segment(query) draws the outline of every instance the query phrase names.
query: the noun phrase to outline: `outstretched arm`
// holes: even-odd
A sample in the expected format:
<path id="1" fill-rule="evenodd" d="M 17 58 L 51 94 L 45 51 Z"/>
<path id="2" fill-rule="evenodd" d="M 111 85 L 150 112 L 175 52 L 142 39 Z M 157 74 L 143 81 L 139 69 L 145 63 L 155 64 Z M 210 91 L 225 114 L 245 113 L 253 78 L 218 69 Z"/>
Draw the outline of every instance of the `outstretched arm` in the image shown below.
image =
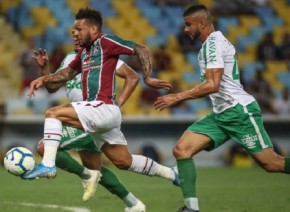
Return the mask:
<path id="1" fill-rule="evenodd" d="M 142 69 L 143 78 L 146 85 L 153 88 L 158 89 L 163 88 L 168 90 L 172 88 L 172 85 L 166 81 L 151 77 L 152 69 L 152 61 L 150 55 L 149 49 L 147 47 L 140 44 L 137 44 L 134 50 L 141 63 Z"/>
<path id="2" fill-rule="evenodd" d="M 140 79 L 137 73 L 131 68 L 126 64 L 124 62 L 117 70 L 116 74 L 117 76 L 122 78 L 125 79 L 124 85 L 123 85 L 121 93 L 119 97 L 118 96 L 118 101 L 120 108 L 121 108 L 134 91 Z"/>
<path id="3" fill-rule="evenodd" d="M 41 76 L 51 75 L 49 74 L 51 74 L 49 70 L 49 58 L 45 49 L 44 50 L 40 48 L 39 47 L 38 51 L 34 51 L 34 55 L 32 56 L 33 58 L 37 63 L 40 66 L 41 70 Z M 61 87 L 65 85 L 65 81 L 64 83 L 58 83 L 60 84 L 52 83 L 44 83 L 44 85 L 46 89 L 49 93 L 53 93 L 60 89 Z"/>
<path id="4" fill-rule="evenodd" d="M 202 83 L 189 90 L 174 94 L 169 94 L 164 96 L 158 97 L 156 101 L 154 102 L 153 107 L 158 110 L 163 110 L 164 108 L 172 106 L 179 102 L 190 99 L 195 99 L 203 97 L 209 94 L 218 92 L 219 90 L 220 84 L 224 70 L 225 69 L 208 69 L 205 74 L 205 76 L 206 80 Z"/>

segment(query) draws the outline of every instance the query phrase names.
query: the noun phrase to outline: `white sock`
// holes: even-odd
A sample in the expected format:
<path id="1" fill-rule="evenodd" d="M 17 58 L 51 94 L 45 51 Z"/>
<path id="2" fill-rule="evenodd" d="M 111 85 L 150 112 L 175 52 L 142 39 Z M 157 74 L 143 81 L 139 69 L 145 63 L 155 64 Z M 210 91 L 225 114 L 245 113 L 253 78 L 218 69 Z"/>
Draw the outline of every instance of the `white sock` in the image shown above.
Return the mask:
<path id="1" fill-rule="evenodd" d="M 183 201 L 185 201 L 185 206 L 190 209 L 197 210 L 199 210 L 198 201 L 198 199 L 193 197 L 189 198 L 187 198 Z"/>
<path id="2" fill-rule="evenodd" d="M 138 200 L 132 193 L 128 193 L 128 195 L 124 198 L 123 199 L 123 200 L 128 207 L 131 207 L 136 205 L 138 201 Z"/>
<path id="3" fill-rule="evenodd" d="M 44 153 L 43 157 L 42 162 L 45 166 L 50 167 L 55 166 L 55 160 L 58 147 L 59 146 L 62 135 L 62 123 L 58 119 L 52 118 L 47 118 L 45 119 L 44 128 L 44 137 L 43 141 L 44 145 Z"/>
<path id="4" fill-rule="evenodd" d="M 128 169 L 130 170 L 139 173 L 152 176 L 159 176 L 168 179 L 172 181 L 175 177 L 175 175 L 171 168 L 164 166 L 161 165 L 157 163 L 150 158 L 144 156 L 138 155 L 132 155 L 132 163 L 130 168 Z"/>
<path id="5" fill-rule="evenodd" d="M 84 166 L 84 170 L 82 174 L 81 173 L 81 178 L 85 180 L 89 180 L 87 179 L 91 178 L 91 173 L 89 169 L 85 167 Z"/>

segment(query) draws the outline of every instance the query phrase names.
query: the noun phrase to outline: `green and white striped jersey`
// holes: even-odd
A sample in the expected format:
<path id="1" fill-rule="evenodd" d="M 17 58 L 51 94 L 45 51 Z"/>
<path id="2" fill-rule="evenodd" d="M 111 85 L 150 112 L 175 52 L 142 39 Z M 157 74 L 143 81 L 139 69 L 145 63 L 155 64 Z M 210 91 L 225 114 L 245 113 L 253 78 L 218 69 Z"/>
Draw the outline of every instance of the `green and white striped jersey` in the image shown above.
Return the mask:
<path id="1" fill-rule="evenodd" d="M 245 106 L 256 100 L 243 89 L 243 87 L 240 82 L 240 72 L 239 72 L 237 55 L 236 51 L 234 47 L 223 35 L 220 31 L 216 31 L 211 33 L 204 43 L 203 43 L 198 55 L 198 59 L 200 67 L 201 75 L 201 81 L 205 81 L 205 74 L 206 70 L 216 68 L 223 68 L 224 72 L 221 80 L 219 92 L 215 93 L 209 95 L 213 106 L 213 112 L 220 113 L 229 108 L 233 107 L 238 104 Z"/>

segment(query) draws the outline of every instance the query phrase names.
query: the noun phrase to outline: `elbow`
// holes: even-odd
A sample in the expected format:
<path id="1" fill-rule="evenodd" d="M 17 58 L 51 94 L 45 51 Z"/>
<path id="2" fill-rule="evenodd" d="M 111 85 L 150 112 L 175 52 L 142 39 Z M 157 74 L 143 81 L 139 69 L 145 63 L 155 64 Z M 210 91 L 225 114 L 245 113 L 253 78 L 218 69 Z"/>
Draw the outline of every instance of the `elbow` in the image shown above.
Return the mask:
<path id="1" fill-rule="evenodd" d="M 47 89 L 48 93 L 51 94 L 57 92 L 55 90 L 51 89 Z"/>
<path id="2" fill-rule="evenodd" d="M 134 79 L 133 77 L 135 84 L 138 84 L 140 80 L 140 78 L 137 74 L 135 77 L 134 75 Z"/>
<path id="3" fill-rule="evenodd" d="M 219 86 L 216 86 L 212 88 L 212 93 L 216 93 L 219 92 Z"/>
<path id="4" fill-rule="evenodd" d="M 209 84 L 208 89 L 208 93 L 215 93 L 219 92 L 219 88 L 220 88 L 219 84 L 217 84 L 211 83 L 213 84 Z"/>
<path id="5" fill-rule="evenodd" d="M 55 89 L 47 85 L 45 85 L 45 89 L 46 87 L 47 92 L 51 94 L 56 92 L 58 90 L 56 89 Z"/>

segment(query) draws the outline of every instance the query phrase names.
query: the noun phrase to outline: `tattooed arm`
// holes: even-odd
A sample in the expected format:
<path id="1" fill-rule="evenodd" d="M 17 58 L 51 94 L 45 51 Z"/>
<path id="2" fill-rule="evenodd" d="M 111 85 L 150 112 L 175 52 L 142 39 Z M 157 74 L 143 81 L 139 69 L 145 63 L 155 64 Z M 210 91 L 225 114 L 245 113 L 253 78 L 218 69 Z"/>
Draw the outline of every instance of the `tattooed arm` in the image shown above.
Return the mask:
<path id="1" fill-rule="evenodd" d="M 30 90 L 28 96 L 31 97 L 35 96 L 35 91 L 40 87 L 43 85 L 50 84 L 60 84 L 70 80 L 74 78 L 78 73 L 79 72 L 69 67 L 62 69 L 59 71 L 53 74 L 43 76 L 31 82 L 30 86 Z"/>
<path id="2" fill-rule="evenodd" d="M 150 55 L 149 49 L 147 47 L 140 44 L 137 44 L 134 50 L 136 55 L 138 57 L 142 67 L 142 73 L 145 84 L 150 87 L 158 89 L 161 88 L 167 89 L 168 90 L 172 88 L 171 84 L 170 84 L 167 82 L 156 78 L 152 78 L 151 76 L 152 70 L 152 61 Z"/>

